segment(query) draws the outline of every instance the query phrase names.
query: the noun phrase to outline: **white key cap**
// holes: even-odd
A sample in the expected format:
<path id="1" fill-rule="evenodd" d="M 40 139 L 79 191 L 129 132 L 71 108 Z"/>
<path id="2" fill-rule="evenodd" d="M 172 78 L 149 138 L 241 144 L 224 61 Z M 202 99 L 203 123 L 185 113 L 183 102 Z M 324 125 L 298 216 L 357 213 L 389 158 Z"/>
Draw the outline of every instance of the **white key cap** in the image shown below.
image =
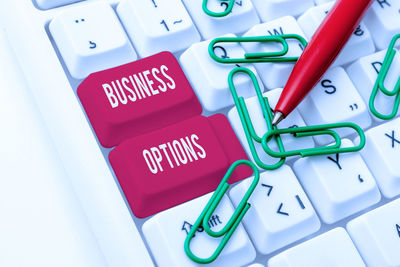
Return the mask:
<path id="1" fill-rule="evenodd" d="M 248 265 L 247 267 L 265 267 L 265 266 L 259 263 L 255 263 L 255 264 Z"/>
<path id="2" fill-rule="evenodd" d="M 320 5 L 326 3 L 332 2 L 332 0 L 314 0 L 314 1 L 316 5 Z"/>
<path id="3" fill-rule="evenodd" d="M 377 78 L 379 72 L 387 50 L 383 50 L 374 54 L 361 58 L 350 65 L 346 70 L 355 87 L 363 98 L 365 103 L 369 103 L 370 96 Z M 389 114 L 393 111 L 395 96 L 387 96 L 379 91 L 375 99 L 375 107 L 381 114 Z M 400 53 L 396 53 L 385 81 L 385 86 L 390 90 L 393 88 L 398 80 L 400 71 Z M 370 113 L 373 119 L 377 121 L 383 121 L 371 113 Z M 400 114 L 400 110 L 397 114 Z"/>
<path id="4" fill-rule="evenodd" d="M 400 194 L 400 166 L 399 162 L 400 154 L 400 118 L 388 122 L 371 129 L 365 132 L 366 138 L 366 145 L 361 151 L 362 156 L 373 174 L 384 196 L 391 198 L 399 194 Z"/>
<path id="5" fill-rule="evenodd" d="M 338 57 L 333 64 L 333 66 L 336 66 L 348 63 L 360 57 L 371 54 L 375 51 L 374 45 L 370 34 L 368 30 L 365 26 L 363 22 L 361 22 L 354 32 L 341 52 Z M 330 2 L 325 4 L 311 8 L 298 18 L 298 22 L 301 28 L 302 28 L 308 39 L 310 39 L 325 17 L 331 8 L 334 2 Z"/>
<path id="6" fill-rule="evenodd" d="M 349 236 L 343 228 L 336 228 L 332 230 L 285 251 L 271 258 L 268 263 L 268 267 L 348 267 L 365 267 L 365 264 L 356 249 Z"/>
<path id="7" fill-rule="evenodd" d="M 261 36 L 268 35 L 291 34 L 297 34 L 305 38 L 305 36 L 294 18 L 290 16 L 286 16 L 266 23 L 256 25 L 243 35 L 246 36 Z M 293 68 L 295 63 L 285 63 L 260 63 L 254 64 L 257 70 L 261 75 L 262 80 L 266 87 L 270 89 L 278 88 L 284 86 Z M 249 43 L 243 42 L 242 45 L 247 53 L 256 52 L 264 52 L 279 51 L 282 49 L 282 45 L 277 43 L 271 43 L 267 44 L 259 42 Z M 286 56 L 297 57 L 301 55 L 303 48 L 299 41 L 290 39 L 288 40 L 289 50 Z"/>
<path id="8" fill-rule="evenodd" d="M 239 64 L 222 64 L 215 61 L 208 55 L 208 46 L 211 40 L 194 44 L 181 55 L 180 60 L 181 65 L 203 107 L 209 111 L 214 111 L 234 104 L 228 84 L 227 79 L 230 71 Z M 237 43 L 223 43 L 225 44 L 215 46 L 215 52 L 217 56 L 226 57 L 243 57 L 244 51 L 242 47 Z M 241 74 L 237 74 L 235 80 L 235 84 L 239 94 L 247 97 L 255 95 L 252 83 L 249 77 Z M 248 67 L 257 75 L 253 66 L 246 64 L 241 64 L 238 66 Z M 234 35 L 230 34 L 225 36 L 233 37 Z M 259 82 L 261 87 L 262 82 Z"/>
<path id="9" fill-rule="evenodd" d="M 280 168 L 273 171 L 268 171 L 261 173 L 260 180 L 249 201 L 251 208 L 243 221 L 246 229 L 258 251 L 265 254 L 270 253 L 317 231 L 320 227 L 320 222 L 311 204 L 289 166 L 284 165 Z M 252 181 L 252 177 L 236 185 L 230 192 L 230 197 L 235 206 L 239 204 L 243 196 L 247 191 Z"/>
<path id="10" fill-rule="evenodd" d="M 141 57 L 149 56 L 158 52 L 165 51 L 176 52 L 185 49 L 195 42 L 200 41 L 200 36 L 195 27 L 189 15 L 180 0 L 148 0 L 144 1 L 140 0 L 124 0 L 117 6 L 117 12 L 129 36 L 138 52 Z"/>
<path id="11" fill-rule="evenodd" d="M 136 60 L 137 56 L 120 24 L 116 15 L 113 10 L 108 4 L 97 2 L 83 5 L 67 9 L 51 21 L 49 29 L 70 73 L 74 78 L 81 79 L 86 77 L 91 73 L 120 65 Z"/>
<path id="12" fill-rule="evenodd" d="M 185 267 L 194 266 L 202 266 L 201 264 L 197 264 L 187 257 L 184 250 L 184 241 L 188 233 L 213 193 L 210 193 L 206 195 L 159 213 L 144 223 L 142 230 L 152 252 L 156 262 L 160 267 L 179 266 Z M 255 259 L 256 252 L 249 239 L 242 225 L 239 225 L 221 253 L 218 258 L 206 266 L 242 266 L 251 262 Z M 205 232 L 203 228 L 199 228 L 190 244 L 191 251 L 197 256 L 203 258 L 208 258 L 215 250 L 223 237 L 215 238 L 211 237 Z M 211 217 L 209 224 L 212 230 L 217 231 L 221 230 L 233 213 L 233 207 L 228 197 L 224 196 L 216 210 Z"/>
<path id="13" fill-rule="evenodd" d="M 369 267 L 380 267 L 384 266 L 393 267 L 400 266 L 400 211 L 400 198 L 394 201 L 367 213 L 351 221 L 347 225 L 347 230 L 361 255 Z"/>
<path id="14" fill-rule="evenodd" d="M 266 133 L 267 127 L 257 97 L 253 97 L 245 100 L 246 105 L 251 119 L 256 133 L 261 137 Z M 236 134 L 250 159 L 254 161 L 247 141 L 243 129 L 236 107 L 233 107 L 228 113 L 228 118 Z M 312 137 L 296 138 L 291 135 L 285 134 L 281 137 L 286 151 L 304 148 L 310 148 L 314 147 L 314 143 Z M 278 125 L 278 128 L 284 128 L 300 126 L 305 126 L 305 123 L 296 109 L 288 115 L 289 116 Z M 262 161 L 267 164 L 272 164 L 277 162 L 277 158 L 273 158 L 266 154 L 261 145 L 261 144 L 255 142 L 255 147 L 261 160 Z M 283 89 L 276 89 L 262 94 L 267 97 L 268 97 L 271 108 L 274 108 Z M 270 141 L 270 147 L 277 152 L 277 145 Z"/>
<path id="15" fill-rule="evenodd" d="M 313 0 L 271 0 L 267 1 L 263 0 L 253 0 L 255 6 L 259 16 L 263 22 L 267 22 L 274 19 L 287 15 L 296 16 L 301 14 L 314 5 Z"/>
<path id="16" fill-rule="evenodd" d="M 202 8 L 202 1 L 196 0 L 182 0 L 194 21 L 199 31 L 204 39 L 209 39 L 230 33 L 236 34 L 241 33 L 247 30 L 252 26 L 259 23 L 259 19 L 251 1 L 249 0 L 236 0 L 231 13 L 223 17 L 213 17 L 206 14 Z M 208 0 L 208 10 L 215 12 L 223 12 L 227 6 L 227 2 L 222 2 L 219 0 Z"/>
<path id="17" fill-rule="evenodd" d="M 311 200 L 323 221 L 327 223 L 333 223 L 370 206 L 376 203 L 380 200 L 380 193 L 373 177 L 362 158 L 358 152 L 347 153 L 324 156 L 318 156 L 298 159 L 294 164 L 293 169 Z M 353 142 L 345 138 L 342 142 L 342 147 L 346 147 L 353 146 Z"/>
<path id="18" fill-rule="evenodd" d="M 39 8 L 44 10 L 65 5 L 81 1 L 83 0 L 35 0 L 36 3 Z"/>
<path id="19" fill-rule="evenodd" d="M 308 95 L 301 103 L 298 108 L 307 125 L 311 125 L 331 123 L 342 122 L 353 122 L 357 124 L 363 129 L 371 125 L 371 119 L 367 107 L 342 67 L 336 67 L 328 70 L 320 81 L 312 90 Z M 319 136 L 315 138 L 318 143 L 325 143 L 332 142 L 332 139 L 326 136 Z M 351 129 L 339 129 L 338 132 L 342 137 L 355 132 Z"/>
<path id="20" fill-rule="evenodd" d="M 378 49 L 386 49 L 391 41 L 392 37 L 400 32 L 400 2 L 397 0 L 376 0 L 369 9 L 366 14 L 364 21 L 367 26 Z"/>

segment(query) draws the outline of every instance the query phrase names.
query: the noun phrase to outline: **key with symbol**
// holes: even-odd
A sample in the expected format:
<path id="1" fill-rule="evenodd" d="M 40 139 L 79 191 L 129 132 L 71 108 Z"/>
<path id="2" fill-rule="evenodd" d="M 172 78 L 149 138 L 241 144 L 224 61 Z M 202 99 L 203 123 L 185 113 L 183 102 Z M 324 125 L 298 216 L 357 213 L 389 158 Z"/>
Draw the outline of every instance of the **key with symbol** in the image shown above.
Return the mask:
<path id="1" fill-rule="evenodd" d="M 361 255 L 369 267 L 394 266 L 400 266 L 400 212 L 400 199 L 396 200 L 354 219 L 347 224 L 347 229 L 352 239 L 359 251 Z"/>
<path id="2" fill-rule="evenodd" d="M 218 36 L 230 33 L 238 34 L 247 30 L 252 26 L 259 23 L 259 19 L 251 1 L 249 0 L 235 0 L 231 13 L 223 17 L 213 17 L 206 14 L 202 9 L 202 0 L 182 0 L 185 6 L 189 12 L 204 39 L 208 39 L 218 37 Z M 208 9 L 217 12 L 222 12 L 227 8 L 228 4 L 226 1 L 214 0 L 208 0 L 207 5 Z"/>
<path id="3" fill-rule="evenodd" d="M 181 65 L 184 71 L 191 83 L 203 107 L 209 111 L 215 111 L 234 104 L 226 78 L 232 69 L 238 66 L 247 67 L 251 69 L 256 74 L 255 68 L 251 65 L 247 64 L 223 64 L 216 62 L 209 56 L 208 47 L 211 40 L 207 40 L 199 43 L 194 44 L 181 55 L 180 60 Z M 213 47 L 216 55 L 222 58 L 233 58 L 243 56 L 244 52 L 243 48 L 237 43 L 225 43 L 222 45 L 217 45 Z M 238 75 L 236 82 L 239 93 L 245 97 L 255 95 L 251 81 L 247 76 Z M 223 37 L 235 37 L 232 33 Z"/>
<path id="4" fill-rule="evenodd" d="M 333 64 L 333 66 L 336 66 L 348 63 L 360 57 L 365 56 L 374 52 L 375 50 L 374 44 L 371 35 L 368 30 L 365 26 L 363 22 L 361 22 L 354 32 L 345 46 Z M 333 1 L 328 3 L 313 7 L 308 10 L 304 13 L 298 18 L 298 22 L 300 26 L 303 30 L 309 40 L 311 39 L 314 33 L 332 7 L 334 3 Z"/>
<path id="5" fill-rule="evenodd" d="M 386 54 L 388 50 L 383 50 L 376 53 L 360 58 L 349 66 L 346 70 L 350 78 L 360 94 L 364 98 L 365 103 L 369 103 L 370 98 L 380 70 Z M 379 91 L 377 92 L 374 103 L 376 110 L 383 114 L 391 114 L 393 110 L 394 104 L 396 97 L 386 95 Z M 400 68 L 400 53 L 396 53 L 391 64 L 384 83 L 385 87 L 392 91 L 399 78 Z M 383 121 L 374 115 L 371 113 L 372 118 L 377 121 Z M 396 114 L 399 115 L 400 111 Z"/>
<path id="6" fill-rule="evenodd" d="M 259 182 L 249 201 L 251 206 L 243 220 L 246 229 L 257 249 L 264 254 L 270 253 L 317 231 L 320 227 L 320 222 L 311 204 L 289 166 L 284 165 L 280 168 L 273 171 L 268 171 L 261 173 Z M 238 205 L 243 195 L 251 184 L 252 178 L 250 178 L 241 182 L 230 191 L 230 197 L 234 205 Z"/>
<path id="7" fill-rule="evenodd" d="M 200 36 L 195 27 L 189 15 L 180 0 L 171 0 L 167 1 L 163 0 L 124 0 L 117 6 L 117 12 L 131 39 L 141 57 L 149 56 L 158 52 L 165 51 L 176 52 L 185 49 L 195 42 L 200 41 Z"/>
<path id="8" fill-rule="evenodd" d="M 265 23 L 256 25 L 244 34 L 245 37 L 256 36 L 272 36 L 284 34 L 296 34 L 306 38 L 303 32 L 294 18 L 290 16 L 286 16 Z M 269 89 L 279 88 L 284 86 L 294 66 L 295 62 L 282 62 L 278 63 L 274 62 L 269 62 L 265 63 L 257 63 L 255 66 L 265 86 Z M 243 42 L 242 45 L 246 52 L 250 53 L 279 51 L 282 49 L 281 44 L 276 43 L 250 42 Z M 292 39 L 286 39 L 289 46 L 288 52 L 284 57 L 299 57 L 304 49 L 303 45 L 298 40 Z"/>
<path id="9" fill-rule="evenodd" d="M 201 197 L 197 198 L 165 211 L 157 214 L 143 224 L 142 230 L 152 252 L 158 266 L 163 267 L 177 266 L 182 267 L 200 266 L 189 259 L 185 253 L 183 246 L 186 237 L 191 228 L 211 197 L 212 192 Z M 231 238 L 216 260 L 206 266 L 242 266 L 253 261 L 256 255 L 256 252 L 241 223 L 233 234 Z M 205 232 L 203 227 L 199 227 L 190 243 L 192 252 L 199 257 L 204 258 L 209 257 L 215 250 L 221 241 L 222 237 L 214 238 L 210 236 Z M 232 204 L 227 196 L 224 196 L 215 211 L 210 217 L 208 224 L 213 231 L 219 231 L 224 227 L 234 211 Z"/>
<path id="10" fill-rule="evenodd" d="M 370 126 L 372 120 L 368 112 L 367 107 L 346 73 L 341 67 L 335 67 L 328 70 L 319 82 L 298 107 L 299 111 L 308 125 L 312 125 L 341 122 L 352 122 L 357 124 L 364 129 Z M 332 139 L 325 136 L 318 136 L 314 138 L 318 143 L 325 144 L 333 141 Z M 337 131 L 343 137 L 353 132 L 349 129 Z"/>
<path id="11" fill-rule="evenodd" d="M 391 40 L 394 35 L 400 32 L 400 24 L 398 23 L 400 19 L 400 2 L 395 0 L 380 0 L 373 3 L 367 12 L 365 16 L 365 23 L 370 31 L 376 45 L 379 49 L 383 49 L 387 48 Z"/>
<path id="12" fill-rule="evenodd" d="M 367 166 L 358 151 L 355 153 L 351 153 L 320 156 L 302 158 L 295 162 L 293 166 L 294 171 L 314 205 L 322 220 L 327 223 L 333 223 L 364 209 L 376 203 L 380 200 L 381 196 L 375 181 Z M 342 146 L 346 147 L 353 146 L 353 142 L 345 138 L 342 142 Z"/>
<path id="13" fill-rule="evenodd" d="M 374 175 L 381 190 L 384 196 L 391 198 L 400 194 L 400 166 L 399 162 L 400 154 L 400 118 L 396 119 L 380 125 L 365 132 L 366 138 L 366 144 L 364 148 L 361 152 L 362 155 L 369 168 Z"/>
<path id="14" fill-rule="evenodd" d="M 71 75 L 77 79 L 83 79 L 91 73 L 114 67 L 136 60 L 137 56 L 124 31 L 112 7 L 107 4 L 98 2 L 91 2 L 67 9 L 63 11 L 51 21 L 49 28 L 53 38 Z"/>

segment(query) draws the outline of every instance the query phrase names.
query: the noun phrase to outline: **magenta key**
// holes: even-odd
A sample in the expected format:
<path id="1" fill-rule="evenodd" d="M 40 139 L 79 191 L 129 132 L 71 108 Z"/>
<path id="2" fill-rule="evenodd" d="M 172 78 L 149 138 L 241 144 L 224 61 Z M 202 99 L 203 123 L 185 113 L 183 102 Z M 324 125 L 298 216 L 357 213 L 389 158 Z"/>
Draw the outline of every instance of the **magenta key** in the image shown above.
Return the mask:
<path id="1" fill-rule="evenodd" d="M 112 166 L 124 193 L 135 216 L 142 218 L 146 217 L 215 190 L 231 164 L 240 159 L 248 159 L 229 123 L 224 115 L 218 114 L 210 117 L 198 116 L 147 134 L 135 137 L 123 142 L 110 152 L 109 157 Z M 236 171 L 228 183 L 236 182 L 251 175 L 251 170 L 241 165 Z"/>
<path id="2" fill-rule="evenodd" d="M 169 52 L 162 52 L 157 54 L 128 64 L 91 74 L 78 87 L 77 93 L 101 144 L 105 147 L 112 147 L 131 137 L 140 135 L 201 114 L 202 108 L 179 64 L 173 55 Z"/>

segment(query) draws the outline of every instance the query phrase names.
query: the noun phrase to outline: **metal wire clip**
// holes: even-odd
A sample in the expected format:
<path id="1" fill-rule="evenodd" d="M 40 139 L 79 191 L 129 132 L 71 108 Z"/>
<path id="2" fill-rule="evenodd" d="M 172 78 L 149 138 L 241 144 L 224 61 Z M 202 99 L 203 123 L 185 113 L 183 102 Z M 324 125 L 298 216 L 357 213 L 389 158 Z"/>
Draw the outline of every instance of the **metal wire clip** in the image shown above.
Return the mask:
<path id="1" fill-rule="evenodd" d="M 295 39 L 299 41 L 304 48 L 307 44 L 307 42 L 302 36 L 295 34 L 286 34 L 282 35 L 261 36 L 245 37 L 221 37 L 213 39 L 210 43 L 208 47 L 208 51 L 211 58 L 216 61 L 220 63 L 230 64 L 243 63 L 251 63 L 274 62 L 294 62 L 298 60 L 298 57 L 283 57 L 289 52 L 289 46 L 287 42 L 288 39 Z M 268 52 L 248 53 L 244 53 L 244 58 L 239 58 L 219 57 L 215 54 L 214 49 L 218 43 L 239 43 L 242 42 L 249 42 L 274 43 L 278 43 L 282 45 L 282 49 L 280 51 Z"/>
<path id="2" fill-rule="evenodd" d="M 394 90 L 389 90 L 385 87 L 384 83 L 390 68 L 393 62 L 394 57 L 396 53 L 396 51 L 394 47 L 398 39 L 400 39 L 400 34 L 396 34 L 392 39 L 386 54 L 373 89 L 369 101 L 369 107 L 371 112 L 378 118 L 383 120 L 387 120 L 391 119 L 395 117 L 398 111 L 400 102 L 400 75 L 393 89 Z M 390 96 L 395 96 L 393 109 L 391 113 L 386 115 L 379 112 L 375 107 L 375 99 L 379 91 L 385 95 Z"/>
<path id="3" fill-rule="evenodd" d="M 256 187 L 260 177 L 259 171 L 256 165 L 247 160 L 239 160 L 231 165 L 221 182 L 196 221 L 190 230 L 185 240 L 184 247 L 185 252 L 190 259 L 197 263 L 206 264 L 212 262 L 218 257 L 236 229 L 247 211 L 250 207 L 248 200 Z M 253 170 L 254 176 L 253 181 L 231 217 L 225 226 L 220 231 L 216 232 L 210 229 L 208 222 L 229 187 L 228 180 L 236 168 L 241 165 L 247 165 Z M 190 248 L 190 243 L 201 224 L 206 233 L 213 237 L 223 237 L 217 248 L 211 256 L 207 258 L 201 258 L 194 255 Z"/>
<path id="4" fill-rule="evenodd" d="M 235 3 L 235 0 L 221 0 L 221 6 L 225 4 L 225 10 L 221 12 L 214 12 L 209 10 L 207 6 L 208 4 L 208 0 L 203 0 L 202 7 L 203 11 L 208 15 L 214 17 L 222 17 L 227 15 L 231 12 L 233 7 Z M 225 3 L 228 2 L 229 1 L 229 3 Z"/>

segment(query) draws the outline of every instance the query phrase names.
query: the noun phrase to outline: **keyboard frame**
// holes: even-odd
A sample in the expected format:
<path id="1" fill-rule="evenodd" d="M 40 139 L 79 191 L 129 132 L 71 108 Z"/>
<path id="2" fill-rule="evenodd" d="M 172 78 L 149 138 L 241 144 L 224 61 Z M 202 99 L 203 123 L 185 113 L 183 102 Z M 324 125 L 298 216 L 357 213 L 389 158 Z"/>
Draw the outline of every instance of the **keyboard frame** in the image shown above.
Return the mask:
<path id="1" fill-rule="evenodd" d="M 133 262 L 141 266 L 154 266 L 145 255 L 149 254 L 144 242 L 138 243 L 138 230 L 132 222 L 132 215 L 111 169 L 107 162 L 75 93 L 66 75 L 63 67 L 46 31 L 48 24 L 57 13 L 70 6 L 65 6 L 44 11 L 37 9 L 31 0 L 16 1 L 12 0 L 3 0 L 3 6 L 0 10 L 0 18 L 5 29 L 7 38 L 13 48 L 17 59 L 26 78 L 27 83 L 31 90 L 51 138 L 64 166 L 65 171 L 69 177 L 77 197 L 86 215 L 88 222 L 109 266 L 131 266 Z M 116 1 L 106 1 L 115 7 Z M 83 1 L 72 5 L 79 5 L 88 1 Z"/>

